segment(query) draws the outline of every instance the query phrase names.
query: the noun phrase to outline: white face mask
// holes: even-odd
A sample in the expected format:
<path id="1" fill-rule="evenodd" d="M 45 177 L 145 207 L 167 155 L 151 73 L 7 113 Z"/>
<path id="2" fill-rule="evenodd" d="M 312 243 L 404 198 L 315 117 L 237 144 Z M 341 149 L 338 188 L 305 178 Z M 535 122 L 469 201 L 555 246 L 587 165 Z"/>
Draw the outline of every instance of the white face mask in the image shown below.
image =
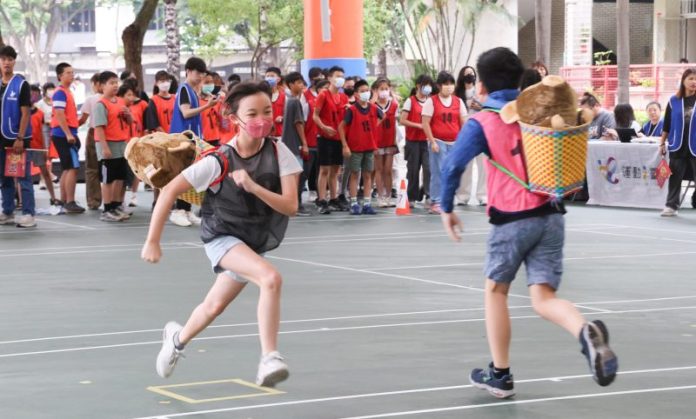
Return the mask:
<path id="1" fill-rule="evenodd" d="M 379 99 L 385 100 L 390 98 L 390 91 L 386 90 L 380 90 L 378 94 Z"/>
<path id="2" fill-rule="evenodd" d="M 360 92 L 359 95 L 360 100 L 366 102 L 370 100 L 371 95 L 369 91 L 365 91 L 367 92 Z"/>
<path id="3" fill-rule="evenodd" d="M 470 88 L 472 89 L 467 89 L 465 93 L 466 94 L 466 98 L 469 99 L 473 98 L 475 94 L 475 88 Z"/>
<path id="4" fill-rule="evenodd" d="M 335 84 L 337 88 L 341 88 L 344 86 L 345 82 L 345 78 L 341 77 L 339 77 L 335 79 Z"/>
<path id="5" fill-rule="evenodd" d="M 162 83 L 158 83 L 157 86 L 159 88 L 160 92 L 169 92 L 170 86 L 171 88 L 171 83 L 169 82 L 160 82 Z"/>

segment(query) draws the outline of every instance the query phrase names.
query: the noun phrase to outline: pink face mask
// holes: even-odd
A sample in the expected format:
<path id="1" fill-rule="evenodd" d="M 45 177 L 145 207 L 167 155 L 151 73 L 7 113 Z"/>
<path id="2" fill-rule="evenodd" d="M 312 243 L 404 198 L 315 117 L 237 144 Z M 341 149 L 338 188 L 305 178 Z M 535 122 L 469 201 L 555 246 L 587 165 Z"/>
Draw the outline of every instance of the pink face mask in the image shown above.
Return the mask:
<path id="1" fill-rule="evenodd" d="M 272 119 L 264 117 L 255 117 L 257 118 L 252 118 L 245 122 L 239 121 L 241 122 L 240 127 L 244 130 L 253 138 L 262 138 L 270 134 L 273 124 Z"/>

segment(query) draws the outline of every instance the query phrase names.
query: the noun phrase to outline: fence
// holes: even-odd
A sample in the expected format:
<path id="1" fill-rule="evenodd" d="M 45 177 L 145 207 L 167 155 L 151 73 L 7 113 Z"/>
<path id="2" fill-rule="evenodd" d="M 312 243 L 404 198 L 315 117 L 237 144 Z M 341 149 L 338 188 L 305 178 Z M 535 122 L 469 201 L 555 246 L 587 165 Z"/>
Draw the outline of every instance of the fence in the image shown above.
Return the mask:
<path id="1" fill-rule="evenodd" d="M 658 65 L 631 65 L 629 71 L 629 100 L 634 109 L 643 109 L 650 101 L 658 101 L 664 107 L 671 96 L 675 94 L 678 89 L 683 71 L 691 65 L 687 64 L 660 64 Z M 560 74 L 580 95 L 585 92 L 589 92 L 595 95 L 606 109 L 612 109 L 616 105 L 618 82 L 617 65 L 607 65 L 605 66 L 587 66 L 565 67 L 561 68 Z"/>

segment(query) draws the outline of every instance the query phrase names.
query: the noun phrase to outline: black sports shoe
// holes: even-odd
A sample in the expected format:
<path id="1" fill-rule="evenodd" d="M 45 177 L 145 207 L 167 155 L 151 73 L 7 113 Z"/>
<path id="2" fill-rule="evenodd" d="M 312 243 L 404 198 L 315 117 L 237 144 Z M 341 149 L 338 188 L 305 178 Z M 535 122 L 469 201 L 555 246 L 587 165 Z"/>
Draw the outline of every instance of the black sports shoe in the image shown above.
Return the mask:
<path id="1" fill-rule="evenodd" d="M 493 365 L 492 361 L 489 365 L 488 369 L 479 369 L 479 368 L 472 370 L 469 378 L 472 385 L 477 388 L 487 390 L 492 395 L 497 398 L 507 398 L 511 397 L 515 394 L 514 389 L 513 375 L 511 373 L 500 378 L 495 378 Z"/>
<path id="2" fill-rule="evenodd" d="M 341 208 L 338 199 L 332 199 L 328 201 L 328 207 L 330 211 L 332 211 L 336 212 L 341 211 Z"/>
<path id="3" fill-rule="evenodd" d="M 346 199 L 345 195 L 341 194 L 338 198 L 337 201 L 339 206 L 339 210 L 342 211 L 350 211 L 351 207 L 350 202 Z"/>
<path id="4" fill-rule="evenodd" d="M 609 346 L 609 336 L 607 328 L 601 320 L 595 320 L 587 323 L 582 328 L 579 339 L 582 346 L 582 352 L 588 360 L 589 366 L 594 379 L 600 386 L 607 386 L 614 381 L 618 368 L 618 358 Z"/>
<path id="5" fill-rule="evenodd" d="M 331 214 L 331 211 L 328 204 L 325 200 L 321 200 L 317 202 L 317 205 L 319 210 L 319 214 Z"/>

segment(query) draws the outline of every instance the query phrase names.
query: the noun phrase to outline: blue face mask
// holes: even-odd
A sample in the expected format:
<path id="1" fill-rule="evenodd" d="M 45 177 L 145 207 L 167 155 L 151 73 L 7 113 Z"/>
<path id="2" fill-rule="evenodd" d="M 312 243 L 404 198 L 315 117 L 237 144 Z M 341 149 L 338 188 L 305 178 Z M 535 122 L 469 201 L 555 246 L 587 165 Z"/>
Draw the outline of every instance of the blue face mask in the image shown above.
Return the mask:
<path id="1" fill-rule="evenodd" d="M 215 86 L 214 84 L 204 84 L 202 87 L 202 93 L 208 95 L 212 94 L 213 90 L 214 90 Z"/>
<path id="2" fill-rule="evenodd" d="M 432 86 L 426 85 L 421 88 L 421 93 L 426 96 L 430 95 L 432 92 Z"/>
<path id="3" fill-rule="evenodd" d="M 277 85 L 277 81 L 275 77 L 266 77 L 265 80 L 271 87 L 275 87 Z"/>

